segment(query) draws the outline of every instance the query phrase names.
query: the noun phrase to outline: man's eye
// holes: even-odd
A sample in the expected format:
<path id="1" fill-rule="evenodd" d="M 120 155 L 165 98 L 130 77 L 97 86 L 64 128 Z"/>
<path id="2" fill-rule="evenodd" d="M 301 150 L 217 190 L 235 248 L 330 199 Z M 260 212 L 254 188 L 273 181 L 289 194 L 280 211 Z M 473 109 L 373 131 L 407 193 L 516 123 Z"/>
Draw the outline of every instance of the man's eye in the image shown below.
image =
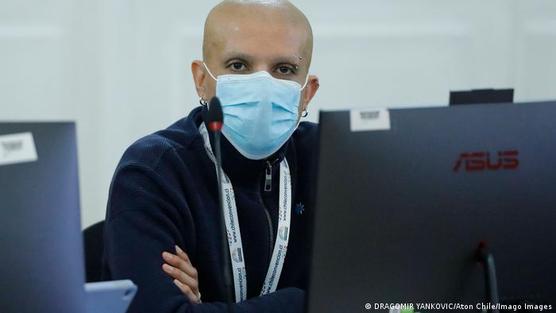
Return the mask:
<path id="1" fill-rule="evenodd" d="M 288 75 L 295 74 L 295 69 L 291 68 L 293 67 L 285 66 L 280 66 L 277 68 L 277 72 L 282 75 Z"/>
<path id="2" fill-rule="evenodd" d="M 229 65 L 229 69 L 230 67 L 232 71 L 244 71 L 246 68 L 245 64 L 240 62 L 234 62 Z"/>

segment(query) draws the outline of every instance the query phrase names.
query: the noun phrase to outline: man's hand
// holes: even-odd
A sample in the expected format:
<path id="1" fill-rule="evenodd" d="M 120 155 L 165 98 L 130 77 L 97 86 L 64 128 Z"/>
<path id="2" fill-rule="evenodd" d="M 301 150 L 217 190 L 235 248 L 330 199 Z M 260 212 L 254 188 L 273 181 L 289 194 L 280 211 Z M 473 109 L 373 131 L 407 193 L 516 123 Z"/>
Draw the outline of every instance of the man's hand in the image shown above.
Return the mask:
<path id="1" fill-rule="evenodd" d="M 162 266 L 163 271 L 169 275 L 170 277 L 174 279 L 174 283 L 191 302 L 196 303 L 201 303 L 201 296 L 199 291 L 197 270 L 193 267 L 187 254 L 177 246 L 175 246 L 176 254 L 174 254 L 167 252 L 163 252 L 162 256 L 165 262 Z"/>

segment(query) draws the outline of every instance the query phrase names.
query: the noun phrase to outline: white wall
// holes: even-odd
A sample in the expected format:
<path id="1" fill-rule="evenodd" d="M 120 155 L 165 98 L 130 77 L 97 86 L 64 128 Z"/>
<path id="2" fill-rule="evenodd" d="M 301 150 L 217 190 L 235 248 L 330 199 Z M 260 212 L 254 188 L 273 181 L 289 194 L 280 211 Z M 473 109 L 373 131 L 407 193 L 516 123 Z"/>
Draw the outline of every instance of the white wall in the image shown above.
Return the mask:
<path id="1" fill-rule="evenodd" d="M 0 120 L 77 120 L 84 227 L 104 218 L 109 183 L 115 167 L 124 149 L 139 137 L 164 127 L 183 116 L 197 104 L 189 67 L 190 61 L 200 57 L 202 25 L 207 12 L 217 1 L 151 0 L 0 0 Z M 393 107 L 446 104 L 450 90 L 490 87 L 516 87 L 516 100 L 556 99 L 556 0 L 346 0 L 340 1 L 300 0 L 295 3 L 305 11 L 312 22 L 315 34 L 315 52 L 312 72 L 321 76 L 321 88 L 310 109 L 310 119 L 316 120 L 319 109 L 344 108 L 351 106 L 386 106 Z"/>

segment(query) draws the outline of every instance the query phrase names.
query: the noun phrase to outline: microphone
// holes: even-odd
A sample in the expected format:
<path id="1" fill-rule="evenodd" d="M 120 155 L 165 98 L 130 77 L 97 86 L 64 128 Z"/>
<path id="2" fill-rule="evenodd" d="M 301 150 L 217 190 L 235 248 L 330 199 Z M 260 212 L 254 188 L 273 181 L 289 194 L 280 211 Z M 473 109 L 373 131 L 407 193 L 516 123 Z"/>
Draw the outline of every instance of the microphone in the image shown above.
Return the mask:
<path id="1" fill-rule="evenodd" d="M 231 274 L 231 264 L 229 251 L 227 231 L 225 225 L 224 208 L 222 190 L 222 184 L 221 171 L 222 167 L 221 156 L 221 146 L 220 141 L 221 135 L 221 131 L 223 124 L 223 114 L 220 101 L 217 97 L 213 97 L 209 102 L 206 122 L 208 125 L 208 129 L 214 134 L 214 149 L 216 161 L 217 173 L 218 196 L 219 200 L 219 208 L 221 213 L 220 226 L 222 236 L 221 241 L 221 250 L 223 258 L 222 264 L 223 274 L 228 311 L 229 313 L 233 313 L 233 294 Z"/>
<path id="2" fill-rule="evenodd" d="M 213 97 L 209 102 L 208 106 L 207 121 L 208 127 L 210 131 L 215 132 L 220 132 L 223 125 L 223 114 L 221 105 L 220 101 L 217 97 Z"/>

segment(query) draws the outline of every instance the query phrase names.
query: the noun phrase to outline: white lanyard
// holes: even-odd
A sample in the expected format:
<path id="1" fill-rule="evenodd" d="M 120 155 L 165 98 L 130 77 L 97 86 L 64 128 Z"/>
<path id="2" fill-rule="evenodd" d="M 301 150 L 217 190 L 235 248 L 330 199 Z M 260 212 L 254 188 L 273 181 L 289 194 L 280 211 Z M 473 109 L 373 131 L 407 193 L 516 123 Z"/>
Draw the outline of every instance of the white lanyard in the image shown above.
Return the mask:
<path id="1" fill-rule="evenodd" d="M 260 295 L 264 295 L 276 291 L 279 280 L 285 260 L 288 244 L 291 219 L 291 177 L 288 163 L 284 157 L 280 165 L 279 209 L 278 224 L 278 230 L 271 260 Z M 236 302 L 240 302 L 247 299 L 247 281 L 244 256 L 239 223 L 238 218 L 236 201 L 232 185 L 227 175 L 220 168 L 222 180 L 222 195 L 223 207 L 231 260 L 235 291 Z M 215 165 L 216 169 L 216 161 L 210 145 L 209 135 L 204 123 L 198 128 L 204 140 L 204 145 L 208 155 Z"/>

